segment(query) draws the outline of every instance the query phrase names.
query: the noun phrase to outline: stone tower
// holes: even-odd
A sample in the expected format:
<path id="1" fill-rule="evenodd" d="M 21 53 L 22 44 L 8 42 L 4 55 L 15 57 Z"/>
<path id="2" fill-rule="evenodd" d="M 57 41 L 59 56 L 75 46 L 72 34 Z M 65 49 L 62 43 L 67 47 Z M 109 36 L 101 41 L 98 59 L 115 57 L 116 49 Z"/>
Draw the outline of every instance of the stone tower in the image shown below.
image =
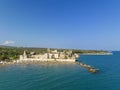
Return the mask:
<path id="1" fill-rule="evenodd" d="M 23 59 L 26 59 L 27 57 L 26 51 L 24 51 L 23 55 Z"/>
<path id="2" fill-rule="evenodd" d="M 47 52 L 50 53 L 51 52 L 50 48 L 47 48 Z"/>

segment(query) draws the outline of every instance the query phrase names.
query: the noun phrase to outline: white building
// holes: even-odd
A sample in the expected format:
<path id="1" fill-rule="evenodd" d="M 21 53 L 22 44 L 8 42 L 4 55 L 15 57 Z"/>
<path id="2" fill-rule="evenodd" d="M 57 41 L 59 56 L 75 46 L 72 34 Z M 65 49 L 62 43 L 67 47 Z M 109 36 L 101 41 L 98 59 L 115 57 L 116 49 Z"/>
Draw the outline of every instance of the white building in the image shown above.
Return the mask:
<path id="1" fill-rule="evenodd" d="M 53 53 L 57 53 L 57 50 L 52 50 L 54 51 L 50 51 Z"/>
<path id="2" fill-rule="evenodd" d="M 58 54 L 54 54 L 54 56 L 56 59 L 59 58 Z"/>
<path id="3" fill-rule="evenodd" d="M 52 54 L 48 53 L 48 59 L 51 59 L 52 58 Z"/>

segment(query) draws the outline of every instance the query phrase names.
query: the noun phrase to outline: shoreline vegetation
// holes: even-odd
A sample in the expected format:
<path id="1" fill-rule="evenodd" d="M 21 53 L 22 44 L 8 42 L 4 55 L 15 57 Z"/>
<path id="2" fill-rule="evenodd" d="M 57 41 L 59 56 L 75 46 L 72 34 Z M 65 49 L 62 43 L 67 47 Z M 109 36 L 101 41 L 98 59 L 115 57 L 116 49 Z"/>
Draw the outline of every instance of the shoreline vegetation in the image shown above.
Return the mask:
<path id="1" fill-rule="evenodd" d="M 30 54 L 30 52 L 35 52 L 37 54 L 43 54 L 47 52 L 47 48 L 39 48 L 25 47 L 18 47 L 4 46 L 0 46 L 0 63 L 6 64 L 7 62 L 8 64 L 12 63 L 10 64 L 15 63 L 19 63 L 20 61 L 19 60 L 19 56 L 23 54 L 23 53 L 25 50 L 27 54 Z M 72 50 L 73 54 L 76 53 L 82 55 L 111 55 L 112 53 L 108 51 L 100 50 L 86 50 L 72 49 L 63 49 L 51 48 L 51 50 L 65 51 L 63 50 L 67 51 Z"/>

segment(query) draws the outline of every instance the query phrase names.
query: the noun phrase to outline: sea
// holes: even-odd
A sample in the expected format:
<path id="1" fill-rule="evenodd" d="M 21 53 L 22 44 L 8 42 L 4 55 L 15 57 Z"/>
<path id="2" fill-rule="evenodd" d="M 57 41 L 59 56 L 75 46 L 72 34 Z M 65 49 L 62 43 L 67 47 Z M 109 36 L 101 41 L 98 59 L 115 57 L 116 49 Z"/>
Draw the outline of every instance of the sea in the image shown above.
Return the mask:
<path id="1" fill-rule="evenodd" d="M 100 69 L 101 70 L 97 73 L 93 73 L 89 72 L 86 68 L 81 67 L 78 63 L 67 63 L 60 62 L 62 63 L 56 62 L 44 62 L 34 63 L 22 64 L 8 65 L 0 66 L 0 90 L 120 90 L 120 52 L 113 52 L 113 55 L 82 55 L 80 56 L 79 61 L 81 61 L 85 63 L 93 66 L 96 68 Z"/>

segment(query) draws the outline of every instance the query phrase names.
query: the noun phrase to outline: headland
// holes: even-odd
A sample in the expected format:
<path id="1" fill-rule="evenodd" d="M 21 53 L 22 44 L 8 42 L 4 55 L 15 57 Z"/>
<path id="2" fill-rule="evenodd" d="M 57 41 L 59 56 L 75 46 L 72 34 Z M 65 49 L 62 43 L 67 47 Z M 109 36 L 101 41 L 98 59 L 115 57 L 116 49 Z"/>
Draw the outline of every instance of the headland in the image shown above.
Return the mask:
<path id="1" fill-rule="evenodd" d="M 5 47 L 0 47 L 0 65 L 5 65 L 20 64 L 37 63 L 45 62 L 50 63 L 48 62 L 53 62 L 57 63 L 55 62 L 68 63 L 72 63 L 77 61 L 77 60 L 80 56 L 81 55 L 112 55 L 112 53 L 107 51 L 97 50 L 84 50 L 68 49 L 57 49 L 41 48 L 31 48 L 15 47 L 9 47 L 3 46 Z M 92 67 L 89 65 L 82 63 L 78 63 L 83 67 L 88 68 L 88 70 L 92 72 L 96 72 L 96 69 Z"/>

